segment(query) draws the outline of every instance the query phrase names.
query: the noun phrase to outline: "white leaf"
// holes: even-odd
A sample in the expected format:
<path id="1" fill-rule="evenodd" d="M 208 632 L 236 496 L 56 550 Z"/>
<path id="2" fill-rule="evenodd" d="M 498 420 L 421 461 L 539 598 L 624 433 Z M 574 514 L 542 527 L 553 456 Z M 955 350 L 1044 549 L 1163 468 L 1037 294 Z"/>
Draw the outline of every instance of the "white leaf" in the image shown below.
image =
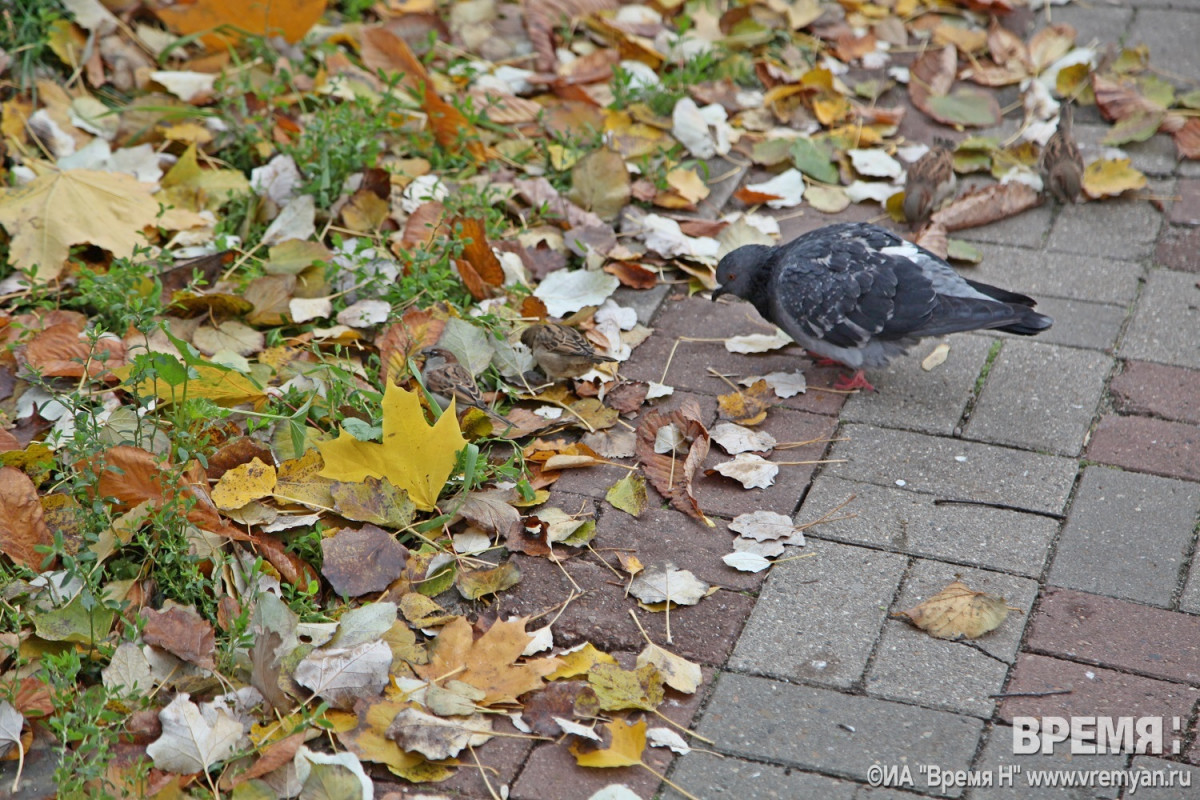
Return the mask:
<path id="1" fill-rule="evenodd" d="M 7 700 L 0 700 L 0 756 L 4 755 L 11 749 L 14 744 L 19 744 L 24 718 L 22 714 Z"/>
<path id="2" fill-rule="evenodd" d="M 465 531 L 454 534 L 452 538 L 455 551 L 458 555 L 472 555 L 487 551 L 491 546 L 491 538 L 477 529 L 470 528 Z"/>
<path id="3" fill-rule="evenodd" d="M 141 647 L 131 642 L 125 642 L 117 647 L 110 660 L 109 665 L 101 670 L 102 683 L 111 696 L 121 698 L 139 696 L 145 696 L 154 684 L 149 663 Z"/>
<path id="4" fill-rule="evenodd" d="M 426 174 L 413 179 L 405 188 L 401 195 L 401 207 L 404 212 L 410 214 L 423 204 L 432 201 L 440 202 L 448 196 L 449 191 L 445 184 L 436 175 Z"/>
<path id="5" fill-rule="evenodd" d="M 616 276 L 600 271 L 559 269 L 546 276 L 532 294 L 543 301 L 552 317 L 564 317 L 587 306 L 600 306 L 617 288 L 620 282 Z"/>
<path id="6" fill-rule="evenodd" d="M 693 100 L 686 96 L 676 103 L 672 116 L 672 135 L 686 147 L 693 156 L 704 159 L 711 158 L 717 154 L 717 145 L 709 129 L 707 120 Z"/>
<path id="7" fill-rule="evenodd" d="M 680 452 L 686 443 L 685 438 L 673 422 L 660 427 L 656 433 L 654 448 L 656 453 L 663 454 L 674 452 Z"/>
<path id="8" fill-rule="evenodd" d="M 298 781 L 303 789 L 309 789 L 301 796 L 312 797 L 328 796 L 322 793 L 322 786 L 310 787 L 306 786 L 314 765 L 336 766 L 346 770 L 355 775 L 359 782 L 361 789 L 360 800 L 374 800 L 374 783 L 365 772 L 360 760 L 354 753 L 348 752 L 329 754 L 312 751 L 302 745 L 294 757 L 292 762 Z"/>
<path id="9" fill-rule="evenodd" d="M 750 538 L 760 541 L 778 539 L 791 535 L 795 530 L 795 525 L 790 517 L 780 514 L 760 509 L 752 513 L 742 514 L 736 517 L 729 524 L 730 529 Z"/>
<path id="10" fill-rule="evenodd" d="M 357 699 L 377 697 L 388 682 L 388 671 L 392 662 L 392 652 L 385 642 L 374 641 L 347 648 L 337 648 L 313 651 L 296 666 L 294 677 L 299 684 L 309 689 L 336 708 L 349 709 Z"/>
<path id="11" fill-rule="evenodd" d="M 243 735 L 243 726 L 227 710 L 219 709 L 208 703 L 201 707 L 190 701 L 188 693 L 180 693 L 158 715 L 163 729 L 161 736 L 147 747 L 147 752 L 157 768 L 169 772 L 188 774 L 204 771 L 234 754 Z"/>
<path id="12" fill-rule="evenodd" d="M 902 187 L 880 182 L 866 182 L 857 180 L 845 189 L 852 203 L 859 203 L 870 200 L 883 204 L 893 195 L 902 191 Z"/>
<path id="13" fill-rule="evenodd" d="M 148 77 L 165 87 L 168 91 L 186 102 L 190 102 L 195 98 L 213 94 L 215 81 L 217 77 L 217 73 L 205 73 L 190 71 L 152 71 Z"/>
<path id="14" fill-rule="evenodd" d="M 945 362 L 951 349 L 947 343 L 942 342 L 922 360 L 921 365 L 923 370 L 930 371 Z"/>
<path id="15" fill-rule="evenodd" d="M 252 169 L 250 181 L 252 190 L 255 194 L 266 197 L 280 206 L 284 205 L 292 199 L 302 181 L 302 177 L 292 156 L 283 154 L 274 156 L 265 166 Z"/>
<path id="16" fill-rule="evenodd" d="M 296 196 L 288 202 L 263 235 L 260 243 L 265 246 L 275 245 L 291 239 L 306 240 L 315 235 L 315 203 L 312 195 L 305 194 Z"/>
<path id="17" fill-rule="evenodd" d="M 720 249 L 719 241 L 711 237 L 693 237 L 683 234 L 678 221 L 655 214 L 647 214 L 641 221 L 641 237 L 649 249 L 666 258 L 679 257 L 686 257 L 698 260 L 716 259 Z"/>
<path id="18" fill-rule="evenodd" d="M 743 452 L 758 451 L 767 452 L 774 448 L 777 443 L 776 437 L 767 432 L 754 430 L 726 421 L 721 421 L 710 430 L 710 439 L 716 442 L 732 456 Z"/>
<path id="19" fill-rule="evenodd" d="M 554 646 L 553 634 L 550 625 L 528 632 L 528 635 L 532 637 L 521 654 L 523 656 L 531 656 L 539 652 L 550 649 Z"/>
<path id="20" fill-rule="evenodd" d="M 795 207 L 800 204 L 803 198 L 805 187 L 802 173 L 793 167 L 763 183 L 747 185 L 746 189 L 752 191 L 775 196 L 779 199 L 765 201 L 767 206 L 775 209 Z"/>
<path id="21" fill-rule="evenodd" d="M 339 313 L 336 318 L 337 322 L 346 326 L 360 328 L 369 327 L 381 324 L 389 318 L 392 309 L 388 302 L 376 299 L 365 299 L 354 303 Z"/>
<path id="22" fill-rule="evenodd" d="M 630 331 L 638 324 L 637 313 L 635 308 L 620 306 L 609 297 L 594 314 L 594 321 L 598 324 L 612 321 L 620 330 Z"/>
<path id="23" fill-rule="evenodd" d="M 776 371 L 762 376 L 748 376 L 739 381 L 740 385 L 751 386 L 759 380 L 764 380 L 779 398 L 788 398 L 806 391 L 807 387 L 806 380 L 803 374 L 799 371 L 793 372 Z"/>
<path id="24" fill-rule="evenodd" d="M 894 158 L 882 150 L 876 149 L 851 149 L 847 151 L 855 171 L 864 176 L 895 179 L 900 177 L 904 171 L 902 165 Z"/>
<path id="25" fill-rule="evenodd" d="M 778 466 L 757 455 L 748 453 L 740 453 L 731 461 L 720 464 L 715 467 L 716 471 L 725 476 L 738 481 L 747 489 L 756 488 L 766 488 L 772 485 L 779 470 Z"/>
<path id="26" fill-rule="evenodd" d="M 684 740 L 680 734 L 673 730 L 663 727 L 656 727 L 646 730 L 647 740 L 650 746 L 661 747 L 666 747 L 679 754 L 688 754 L 692 749 Z"/>
<path id="27" fill-rule="evenodd" d="M 564 733 L 571 734 L 587 739 L 598 742 L 602 742 L 602 737 L 591 727 L 576 723 L 561 717 L 553 716 L 554 721 Z"/>
<path id="28" fill-rule="evenodd" d="M 710 586 L 689 571 L 676 569 L 670 566 L 666 568 L 648 569 L 634 578 L 629 587 L 629 593 L 644 603 L 661 603 L 669 600 L 679 605 L 694 605 L 705 596 Z"/>
<path id="29" fill-rule="evenodd" d="M 647 400 L 653 400 L 672 395 L 675 392 L 674 387 L 657 382 L 651 381 L 645 398 Z"/>
<path id="30" fill-rule="evenodd" d="M 447 321 L 438 341 L 438 345 L 450 351 L 465 368 L 474 376 L 481 374 L 490 364 L 495 352 L 488 334 L 480 327 L 457 317 L 451 317 Z"/>
<path id="31" fill-rule="evenodd" d="M 735 552 L 751 553 L 766 558 L 774 558 L 783 554 L 787 548 L 782 541 L 770 541 L 760 542 L 739 535 L 733 542 L 733 547 Z"/>
<path id="32" fill-rule="evenodd" d="M 766 352 L 784 347 L 793 343 L 793 339 L 786 333 L 780 329 L 776 328 L 775 332 L 769 335 L 763 334 L 754 334 L 731 337 L 725 340 L 724 345 L 728 352 L 747 354 Z"/>
<path id="33" fill-rule="evenodd" d="M 774 237 L 745 218 L 738 218 L 721 230 L 716 237 L 720 247 L 717 254 L 722 257 L 732 251 L 749 244 L 774 245 Z"/>
<path id="34" fill-rule="evenodd" d="M 379 640 L 392 626 L 396 622 L 398 609 L 396 603 L 388 601 L 379 601 L 354 608 L 342 614 L 337 624 L 337 631 L 329 640 L 329 648 L 349 648 Z"/>
<path id="35" fill-rule="evenodd" d="M 624 784 L 610 784 L 591 795 L 587 800 L 639 800 L 643 796 L 636 793 Z"/>
<path id="36" fill-rule="evenodd" d="M 289 300 L 289 314 L 294 323 L 301 323 L 317 319 L 323 319 L 328 317 L 333 313 L 332 300 L 328 297 L 319 297 L 315 298 L 293 298 Z"/>
<path id="37" fill-rule="evenodd" d="M 772 562 L 768 559 L 755 553 L 746 551 L 736 551 L 723 556 L 722 561 L 729 566 L 740 571 L 755 573 L 770 567 Z"/>

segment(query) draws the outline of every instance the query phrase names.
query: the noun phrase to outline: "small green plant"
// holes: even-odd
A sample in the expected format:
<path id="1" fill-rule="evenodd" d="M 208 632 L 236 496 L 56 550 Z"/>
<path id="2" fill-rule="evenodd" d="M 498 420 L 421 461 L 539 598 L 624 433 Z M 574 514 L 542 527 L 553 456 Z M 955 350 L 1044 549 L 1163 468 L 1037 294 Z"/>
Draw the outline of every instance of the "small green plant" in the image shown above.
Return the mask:
<path id="1" fill-rule="evenodd" d="M 65 10 L 59 0 L 21 0 L 21 2 L 6 4 L 0 15 L 0 49 L 6 52 L 13 61 L 12 71 L 22 91 L 31 90 L 40 70 L 50 74 L 63 66 L 56 59 L 49 59 L 51 32 L 56 23 L 65 21 Z"/>
<path id="2" fill-rule="evenodd" d="M 71 649 L 58 654 L 48 653 L 42 656 L 43 674 L 50 689 L 53 712 L 47 723 L 58 741 L 58 766 L 54 773 L 59 798 L 73 800 L 87 798 L 111 798 L 117 796 L 118 789 L 107 778 L 107 768 L 119 739 L 123 716 L 118 710 L 108 707 L 108 694 L 102 683 L 89 678 L 85 689 L 80 683 L 80 674 L 95 670 L 96 665 L 84 660 L 78 651 Z"/>

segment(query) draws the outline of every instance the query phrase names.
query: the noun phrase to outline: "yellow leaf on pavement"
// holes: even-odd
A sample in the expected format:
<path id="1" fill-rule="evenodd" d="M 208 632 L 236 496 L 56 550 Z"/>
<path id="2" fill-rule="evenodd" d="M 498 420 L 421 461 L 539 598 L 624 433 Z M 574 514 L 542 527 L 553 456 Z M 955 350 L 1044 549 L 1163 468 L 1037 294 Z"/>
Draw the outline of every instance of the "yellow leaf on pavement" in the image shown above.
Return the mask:
<path id="1" fill-rule="evenodd" d="M 419 677 L 433 681 L 448 675 L 487 693 L 477 704 L 484 706 L 505 702 L 516 702 L 517 697 L 542 686 L 544 676 L 554 672 L 561 662 L 555 658 L 532 659 L 520 664 L 515 663 L 533 637 L 525 631 L 525 620 L 496 621 L 478 640 L 474 638 L 472 627 L 464 618 L 459 617 L 443 627 L 431 646 L 431 659 L 428 665 L 413 665 Z"/>
<path id="2" fill-rule="evenodd" d="M 1003 598 L 972 590 L 959 580 L 955 580 L 935 596 L 910 609 L 898 612 L 896 616 L 905 616 L 918 627 L 936 637 L 945 639 L 976 638 L 998 627 L 1006 618 L 1008 610 Z"/>
<path id="3" fill-rule="evenodd" d="M 0 222 L 11 238 L 9 261 L 20 270 L 37 266 L 37 282 L 47 282 L 59 277 L 72 245 L 92 244 L 110 251 L 117 258 L 130 256 L 136 246 L 147 244 L 143 229 L 155 223 L 160 205 L 151 197 L 150 186 L 126 174 L 79 169 L 65 171 L 51 168 L 26 185 L 0 191 Z"/>
<path id="4" fill-rule="evenodd" d="M 581 766 L 610 768 L 617 767 L 635 766 L 641 763 L 641 757 L 646 744 L 646 721 L 641 721 L 635 724 L 627 724 L 623 721 L 619 720 L 604 724 L 611 734 L 612 740 L 609 748 L 582 753 L 582 749 L 577 742 L 571 746 L 571 752 L 575 755 L 577 763 Z"/>
<path id="5" fill-rule="evenodd" d="M 416 393 L 407 391 L 393 384 L 388 384 L 383 399 L 383 443 L 359 441 L 343 430 L 337 439 L 317 445 L 326 463 L 321 476 L 345 482 L 358 482 L 368 477 L 385 478 L 396 486 L 407 491 L 414 504 L 421 510 L 433 510 L 439 494 L 453 470 L 459 453 L 467 444 L 456 419 L 454 400 L 433 426 L 428 424 Z"/>
<path id="6" fill-rule="evenodd" d="M 1126 191 L 1142 189 L 1148 184 L 1145 175 L 1131 166 L 1131 159 L 1115 159 L 1113 160 L 1098 160 L 1088 165 L 1084 172 L 1082 181 L 1084 191 L 1088 197 L 1096 199 L 1107 196 L 1117 196 Z"/>

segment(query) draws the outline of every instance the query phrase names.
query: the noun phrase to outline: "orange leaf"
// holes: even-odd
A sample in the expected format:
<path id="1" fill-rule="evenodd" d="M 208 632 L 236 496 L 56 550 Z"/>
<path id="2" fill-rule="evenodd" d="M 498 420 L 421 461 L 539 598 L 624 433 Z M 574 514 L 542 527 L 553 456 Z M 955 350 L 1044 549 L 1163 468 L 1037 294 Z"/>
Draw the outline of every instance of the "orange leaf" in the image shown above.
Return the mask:
<path id="1" fill-rule="evenodd" d="M 270 534 L 251 535 L 250 540 L 261 552 L 264 557 L 279 573 L 282 578 L 290 584 L 301 587 L 306 587 L 312 582 L 319 579 L 313 567 L 295 554 L 288 551 L 281 541 Z"/>
<path id="2" fill-rule="evenodd" d="M 326 7 L 326 0 L 292 0 L 288 2 L 265 0 L 182 0 L 171 6 L 157 8 L 154 12 L 162 21 L 176 32 L 185 35 L 202 33 L 201 40 L 211 50 L 224 49 L 240 41 L 243 34 L 270 36 L 280 35 L 290 43 L 298 42 L 321 17 Z"/>
<path id="3" fill-rule="evenodd" d="M 409 308 L 399 320 L 388 327 L 377 338 L 375 343 L 379 351 L 385 373 L 390 383 L 407 374 L 406 360 L 425 347 L 434 346 L 440 337 L 445 325 L 445 318 L 436 318 L 428 309 Z"/>
<path id="4" fill-rule="evenodd" d="M 45 522 L 43 509 L 39 501 L 35 485 L 29 477 L 19 469 L 7 466 L 0 468 L 0 552 L 11 558 L 13 562 L 39 572 L 45 555 L 36 551 L 36 546 L 53 544 L 53 536 Z"/>
<path id="5" fill-rule="evenodd" d="M 410 250 L 428 246 L 440 227 L 445 213 L 445 208 L 440 202 L 430 201 L 421 204 L 408 218 L 400 242 L 404 250 Z"/>
<path id="6" fill-rule="evenodd" d="M 244 782 L 264 775 L 291 761 L 300 747 L 304 742 L 307 734 L 304 730 L 272 744 L 263 750 L 257 762 L 245 771 L 232 778 L 230 784 L 233 788 Z"/>
<path id="7" fill-rule="evenodd" d="M 479 218 L 458 218 L 455 222 L 461 226 L 461 239 L 465 242 L 463 254 L 485 284 L 492 286 L 500 286 L 504 280 L 504 273 L 499 260 L 493 251 L 488 241 L 484 224 Z"/>
<path id="8" fill-rule="evenodd" d="M 769 201 L 782 199 L 781 196 L 756 191 L 743 187 L 736 191 L 733 196 L 747 205 L 760 205 Z"/>
<path id="9" fill-rule="evenodd" d="M 519 664 L 515 663 L 532 638 L 526 631 L 524 618 L 496 622 L 479 638 L 475 640 L 471 625 L 463 617 L 458 617 L 443 627 L 431 645 L 431 659 L 428 665 L 413 665 L 419 676 L 432 681 L 448 676 L 482 690 L 487 694 L 478 704 L 486 706 L 502 702 L 515 702 L 520 695 L 543 686 L 543 677 L 555 671 L 561 663 L 557 658 L 538 658 Z"/>
<path id="10" fill-rule="evenodd" d="M 90 341 L 80 328 L 70 322 L 51 326 L 36 334 L 26 347 L 25 356 L 29 365 L 44 376 L 77 378 L 87 374 L 92 378 L 108 371 L 109 367 L 121 366 L 125 359 L 125 347 L 120 340 L 108 337 Z"/>
<path id="11" fill-rule="evenodd" d="M 637 289 L 648 289 L 654 287 L 658 281 L 658 274 L 643 265 L 631 262 L 611 262 L 603 268 L 605 272 L 616 276 L 622 285 Z"/>

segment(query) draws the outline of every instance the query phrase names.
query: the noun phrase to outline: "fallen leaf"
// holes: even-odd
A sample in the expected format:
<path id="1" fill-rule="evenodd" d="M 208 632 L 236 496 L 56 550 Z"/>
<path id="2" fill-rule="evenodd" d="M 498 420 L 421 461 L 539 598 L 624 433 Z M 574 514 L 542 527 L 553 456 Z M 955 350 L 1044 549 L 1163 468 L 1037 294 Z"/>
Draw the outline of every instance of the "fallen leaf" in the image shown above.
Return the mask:
<path id="1" fill-rule="evenodd" d="M 319 475 L 341 481 L 361 481 L 368 477 L 384 478 L 405 491 L 420 510 L 433 510 L 441 490 L 454 469 L 458 454 L 467 444 L 460 431 L 455 413 L 455 400 L 451 399 L 450 406 L 432 426 L 428 424 L 416 393 L 407 391 L 389 382 L 385 390 L 383 401 L 383 443 L 361 442 L 343 429 L 336 440 L 317 443 L 325 464 Z"/>
<path id="2" fill-rule="evenodd" d="M 972 590 L 959 580 L 955 580 L 935 596 L 908 610 L 897 612 L 897 616 L 907 617 L 913 624 L 935 637 L 944 639 L 977 638 L 999 626 L 1007 616 L 1008 610 L 1003 598 Z"/>
<path id="3" fill-rule="evenodd" d="M 215 632 L 211 623 L 201 617 L 194 608 L 176 605 L 164 610 L 143 609 L 140 615 L 144 618 L 143 640 L 148 644 L 161 648 L 183 660 L 207 670 L 215 669 L 214 653 L 215 649 Z"/>
<path id="4" fill-rule="evenodd" d="M 225 708 L 209 702 L 199 706 L 190 701 L 188 693 L 179 693 L 158 715 L 163 728 L 161 736 L 145 748 L 157 769 L 187 775 L 205 771 L 235 754 L 243 734 L 242 724 Z"/>
<path id="5" fill-rule="evenodd" d="M 569 270 L 563 269 L 550 273 L 538 286 L 532 294 L 546 304 L 547 312 L 556 317 L 564 317 L 587 306 L 599 306 L 621 285 L 617 277 L 602 271 L 584 270 Z"/>
<path id="6" fill-rule="evenodd" d="M 664 701 L 664 679 L 655 665 L 649 663 L 641 664 L 634 670 L 626 670 L 617 665 L 601 663 L 596 665 L 587 673 L 588 683 L 598 699 L 600 709 L 609 711 L 627 709 L 654 710 Z"/>
<path id="7" fill-rule="evenodd" d="M 711 439 L 716 442 L 731 455 L 750 451 L 767 452 L 773 449 L 777 443 L 774 436 L 764 431 L 756 431 L 728 421 L 723 421 L 717 423 L 710 432 Z"/>
<path id="8" fill-rule="evenodd" d="M 757 573 L 772 566 L 772 561 L 760 554 L 746 551 L 736 551 L 721 557 L 724 564 L 743 572 Z"/>
<path id="9" fill-rule="evenodd" d="M 496 567 L 487 569 L 468 571 L 460 571 L 455 580 L 455 585 L 459 592 L 468 600 L 475 600 L 490 594 L 496 594 L 510 588 L 520 582 L 521 573 L 515 562 L 508 561 Z"/>
<path id="10" fill-rule="evenodd" d="M 491 739 L 492 722 L 480 713 L 465 718 L 445 719 L 410 708 L 400 712 L 387 729 L 386 736 L 395 741 L 404 750 L 417 752 L 429 759 L 440 760 L 457 756 L 465 747 L 482 745 Z"/>
<path id="11" fill-rule="evenodd" d="M 784 399 L 806 392 L 807 382 L 802 372 L 787 372 L 777 371 L 760 376 L 751 376 L 739 380 L 739 385 L 752 386 L 760 380 L 764 381 L 774 392 L 777 397 Z"/>
<path id="12" fill-rule="evenodd" d="M 212 500 L 220 510 L 227 511 L 240 508 L 252 501 L 270 496 L 274 492 L 276 481 L 276 471 L 273 464 L 265 464 L 256 457 L 249 462 L 239 465 L 225 472 L 212 489 Z"/>
<path id="13" fill-rule="evenodd" d="M 796 207 L 803 200 L 805 192 L 805 184 L 801 171 L 792 168 L 760 184 L 748 184 L 739 191 L 738 198 L 749 204 L 765 203 L 768 207 L 776 209 Z"/>
<path id="14" fill-rule="evenodd" d="M 296 665 L 294 675 L 295 681 L 336 708 L 351 709 L 357 700 L 377 697 L 388 683 L 388 672 L 392 664 L 392 653 L 387 644 L 381 641 L 371 641 L 353 646 L 314 650 Z"/>
<path id="15" fill-rule="evenodd" d="M 647 413 L 638 427 L 635 450 L 645 473 L 658 492 L 676 508 L 702 521 L 712 528 L 714 524 L 701 510 L 692 492 L 692 481 L 709 450 L 709 434 L 700 420 L 700 410 L 695 401 L 688 400 L 678 409 L 667 414 L 654 410 Z M 690 443 L 685 458 L 656 452 L 655 443 L 659 430 L 672 423 Z"/>
<path id="16" fill-rule="evenodd" d="M 0 469 L 0 552 L 19 565 L 40 573 L 42 564 L 49 556 L 49 552 L 38 552 L 38 548 L 52 548 L 55 537 L 45 522 L 45 515 L 34 483 L 23 471 L 10 466 L 5 466 Z"/>
<path id="17" fill-rule="evenodd" d="M 1040 204 L 1042 200 L 1037 191 L 1023 183 L 1014 182 L 1005 184 L 992 184 L 961 196 L 932 215 L 930 222 L 949 232 L 980 226 L 1014 215 Z"/>
<path id="18" fill-rule="evenodd" d="M 771 406 L 776 401 L 776 396 L 765 380 L 759 380 L 743 391 L 736 391 L 718 396 L 719 417 L 747 427 L 752 427 L 764 421 Z"/>
<path id="19" fill-rule="evenodd" d="M 654 666 L 666 684 L 677 691 L 687 694 L 694 694 L 702 679 L 702 672 L 699 665 L 652 643 L 648 643 L 637 657 L 636 663 L 639 668 L 648 663 Z"/>
<path id="20" fill-rule="evenodd" d="M 420 677 L 433 682 L 451 674 L 456 679 L 482 690 L 487 694 L 478 703 L 483 706 L 516 701 L 519 696 L 542 686 L 544 677 L 559 667 L 559 661 L 554 658 L 539 658 L 516 664 L 532 637 L 525 633 L 525 620 L 497 621 L 478 639 L 474 638 L 471 625 L 460 617 L 443 627 L 430 646 L 431 658 L 427 665 L 414 665 L 414 669 Z"/>
<path id="21" fill-rule="evenodd" d="M 200 38 L 210 50 L 219 51 L 237 43 L 247 34 L 265 37 L 281 36 L 289 43 L 298 42 L 321 17 L 325 10 L 327 0 L 297 0 L 282 7 L 267 3 L 254 2 L 246 3 L 229 0 L 196 0 L 196 2 L 157 7 L 152 10 L 171 30 L 184 35 L 201 34 Z"/>
<path id="22" fill-rule="evenodd" d="M 714 468 L 715 472 L 738 481 L 747 489 L 756 488 L 767 488 L 774 484 L 774 480 L 779 470 L 778 466 L 756 454 L 750 453 L 740 453 L 731 461 L 721 463 Z"/>
<path id="23" fill-rule="evenodd" d="M 371 523 L 358 530 L 344 529 L 332 536 L 321 539 L 322 561 L 321 572 L 336 593 L 347 597 L 356 597 L 382 591 L 403 574 L 407 551 L 391 534 Z"/>
<path id="24" fill-rule="evenodd" d="M 1147 184 L 1147 177 L 1131 165 L 1130 159 L 1095 160 L 1085 168 L 1082 181 L 1083 188 L 1088 197 L 1095 199 L 1111 196 L 1117 196 L 1125 192 L 1144 188 Z"/>
<path id="25" fill-rule="evenodd" d="M 644 603 L 650 604 L 670 602 L 679 605 L 694 605 L 707 595 L 710 586 L 687 570 L 680 570 L 668 565 L 664 568 L 648 569 L 634 578 L 629 587 L 629 593 Z"/>
<path id="26" fill-rule="evenodd" d="M 727 351 L 734 353 L 741 353 L 746 354 L 766 352 L 784 347 L 793 343 L 793 339 L 780 329 L 776 328 L 772 334 L 753 334 L 730 337 L 724 340 L 724 345 Z"/>
<path id="27" fill-rule="evenodd" d="M 611 505 L 635 517 L 639 516 L 645 509 L 649 503 L 646 488 L 645 479 L 639 474 L 635 472 L 630 472 L 614 484 L 606 493 L 605 498 Z"/>
<path id="28" fill-rule="evenodd" d="M 764 510 L 759 510 L 754 512 L 737 516 L 729 525 L 730 530 L 735 531 L 744 536 L 759 542 L 785 538 L 799 537 L 798 541 L 788 542 L 794 544 L 804 544 L 803 534 L 798 530 L 790 517 L 777 513 Z"/>
<path id="29" fill-rule="evenodd" d="M 945 362 L 951 349 L 947 343 L 943 342 L 935 347 L 921 362 L 922 369 L 926 371 L 930 371 Z"/>
<path id="30" fill-rule="evenodd" d="M 631 181 L 623 158 L 614 151 L 605 149 L 591 151 L 571 169 L 572 187 L 566 198 L 579 206 L 598 215 L 603 220 L 612 222 L 629 201 L 631 196 Z"/>
<path id="31" fill-rule="evenodd" d="M 620 720 L 604 724 L 611 736 L 611 745 L 607 748 L 585 752 L 573 742 L 570 749 L 580 766 L 607 768 L 633 766 L 641 764 L 641 756 L 646 744 L 646 721 L 630 724 Z"/>

